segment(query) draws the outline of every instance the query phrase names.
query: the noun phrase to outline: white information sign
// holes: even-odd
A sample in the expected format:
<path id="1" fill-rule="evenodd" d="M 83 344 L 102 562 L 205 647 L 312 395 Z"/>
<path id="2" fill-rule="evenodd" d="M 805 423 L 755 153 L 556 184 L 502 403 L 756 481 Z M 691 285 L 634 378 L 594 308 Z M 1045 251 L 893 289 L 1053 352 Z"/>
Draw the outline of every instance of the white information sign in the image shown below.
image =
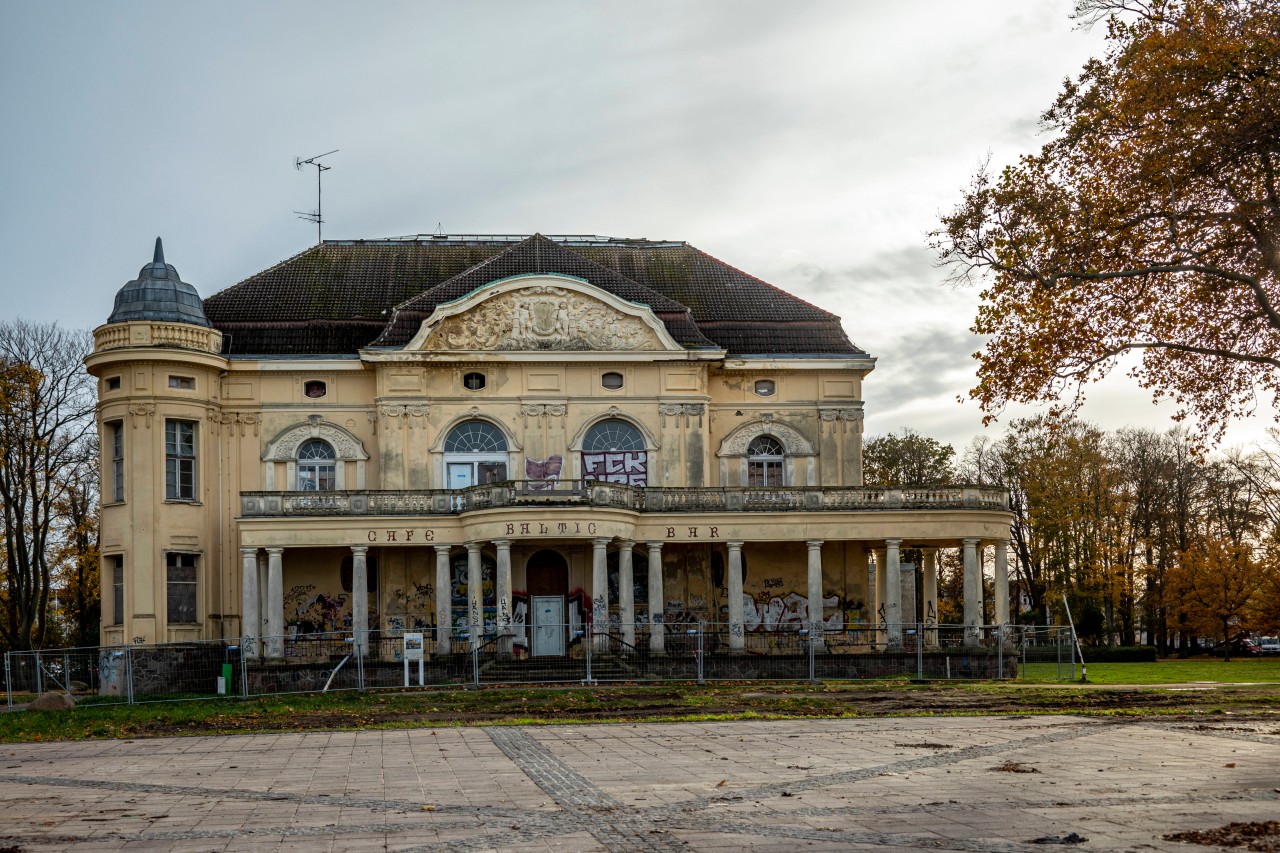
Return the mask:
<path id="1" fill-rule="evenodd" d="M 403 656 L 404 686 L 409 687 L 409 661 L 418 661 L 418 680 L 419 686 L 424 686 L 424 634 L 420 632 L 406 632 L 403 636 Z"/>

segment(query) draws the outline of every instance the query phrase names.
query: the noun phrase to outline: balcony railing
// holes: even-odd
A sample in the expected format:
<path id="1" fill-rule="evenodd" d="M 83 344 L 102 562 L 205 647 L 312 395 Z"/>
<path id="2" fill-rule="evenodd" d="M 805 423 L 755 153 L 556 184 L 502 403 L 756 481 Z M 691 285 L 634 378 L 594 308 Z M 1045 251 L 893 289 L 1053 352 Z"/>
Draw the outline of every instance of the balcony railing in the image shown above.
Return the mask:
<path id="1" fill-rule="evenodd" d="M 797 512 L 886 511 L 909 509 L 957 509 L 1008 510 L 1008 494 L 1004 489 L 975 486 L 927 486 L 892 488 L 865 487 L 687 488 L 638 487 L 592 480 L 543 480 L 539 481 L 511 481 L 456 490 L 374 490 L 319 492 L 241 492 L 241 516 L 249 517 L 310 516 L 409 516 L 454 515 L 478 510 L 520 507 L 590 506 L 646 512 Z"/>

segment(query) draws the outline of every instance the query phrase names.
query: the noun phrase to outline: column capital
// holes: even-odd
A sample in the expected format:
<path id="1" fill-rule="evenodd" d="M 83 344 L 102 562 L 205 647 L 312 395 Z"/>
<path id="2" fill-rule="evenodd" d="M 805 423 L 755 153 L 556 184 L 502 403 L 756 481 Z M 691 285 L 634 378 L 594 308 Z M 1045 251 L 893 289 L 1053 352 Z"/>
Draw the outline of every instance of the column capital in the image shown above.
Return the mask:
<path id="1" fill-rule="evenodd" d="M 744 543 L 743 541 L 728 541 L 724 543 L 730 551 L 739 550 L 743 547 Z"/>
<path id="2" fill-rule="evenodd" d="M 824 540 L 807 540 L 806 544 L 809 550 L 817 550 L 821 548 L 824 544 Z"/>
<path id="3" fill-rule="evenodd" d="M 662 540 L 656 540 L 652 541 L 647 541 L 644 543 L 649 550 L 654 551 L 661 551 L 663 544 Z"/>
<path id="4" fill-rule="evenodd" d="M 597 549 L 602 549 L 607 548 L 608 544 L 613 540 L 610 538 L 596 538 L 592 540 L 593 547 Z"/>
<path id="5" fill-rule="evenodd" d="M 973 546 L 977 546 L 982 540 L 979 538 L 963 538 L 962 541 L 964 545 L 968 547 Z"/>
<path id="6" fill-rule="evenodd" d="M 269 556 L 278 556 L 282 555 L 285 549 L 284 547 L 268 547 L 264 549 Z"/>
<path id="7" fill-rule="evenodd" d="M 511 545 L 511 540 L 507 539 L 496 539 L 490 541 L 494 546 L 501 550 L 510 549 Z"/>
<path id="8" fill-rule="evenodd" d="M 433 547 L 437 555 L 443 555 L 447 556 L 451 549 L 452 545 L 434 545 Z"/>
<path id="9" fill-rule="evenodd" d="M 625 550 L 632 550 L 636 544 L 634 540 L 625 539 L 621 539 L 619 542 L 620 549 Z"/>
<path id="10" fill-rule="evenodd" d="M 354 556 L 363 556 L 367 554 L 368 550 L 368 546 L 358 545 L 352 545 L 350 548 Z"/>
<path id="11" fill-rule="evenodd" d="M 885 538 L 885 547 L 900 547 L 903 540 L 900 538 Z"/>
<path id="12" fill-rule="evenodd" d="M 255 547 L 241 547 L 240 550 L 242 557 L 253 557 L 256 559 L 259 549 Z"/>
<path id="13" fill-rule="evenodd" d="M 468 542 L 464 544 L 468 553 L 476 553 L 480 552 L 483 546 L 484 542 Z"/>

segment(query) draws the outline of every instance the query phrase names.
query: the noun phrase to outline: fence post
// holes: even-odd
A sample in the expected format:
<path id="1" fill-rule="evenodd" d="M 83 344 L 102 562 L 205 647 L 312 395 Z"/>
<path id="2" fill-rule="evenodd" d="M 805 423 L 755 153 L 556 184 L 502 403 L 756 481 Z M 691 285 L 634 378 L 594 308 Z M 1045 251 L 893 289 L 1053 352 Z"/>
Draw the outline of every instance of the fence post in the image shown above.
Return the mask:
<path id="1" fill-rule="evenodd" d="M 474 639 L 471 642 L 472 670 L 472 684 L 475 689 L 479 689 L 480 685 L 479 645 Z M 477 633 L 474 629 L 471 633 L 473 635 Z"/>
<path id="2" fill-rule="evenodd" d="M 593 620 L 591 627 L 587 630 L 584 641 L 585 675 L 584 684 L 589 685 L 593 684 L 593 665 L 592 650 L 596 641 L 595 634 L 595 624 Z"/>
<path id="3" fill-rule="evenodd" d="M 4 657 L 5 678 L 7 698 L 7 707 L 9 712 L 13 712 L 13 693 L 12 670 L 10 656 L 10 652 L 5 652 Z"/>
<path id="4" fill-rule="evenodd" d="M 125 683 L 127 704 L 134 704 L 134 693 L 133 672 L 131 646 L 126 644 L 124 648 L 125 666 Z"/>
<path id="5" fill-rule="evenodd" d="M 40 653 L 37 649 L 35 653 L 36 673 L 36 693 L 38 697 L 44 693 L 43 686 L 43 668 Z M 1074 678 L 1074 669 L 1073 676 Z"/>
<path id="6" fill-rule="evenodd" d="M 997 680 L 1003 680 L 1005 676 L 1003 670 L 1003 629 L 998 629 L 996 634 L 997 650 Z"/>
<path id="7" fill-rule="evenodd" d="M 362 693 L 365 689 L 364 666 L 364 650 L 357 635 L 353 643 L 357 665 L 357 689 Z"/>
<path id="8" fill-rule="evenodd" d="M 70 655 L 64 652 L 63 659 L 64 668 L 63 671 L 63 686 L 67 695 L 71 697 L 72 691 L 70 686 L 71 682 Z"/>
<path id="9" fill-rule="evenodd" d="M 924 640 L 923 623 L 917 622 L 916 636 L 917 658 L 917 681 L 923 681 L 923 652 Z"/>
<path id="10" fill-rule="evenodd" d="M 242 698 L 247 699 L 249 694 L 248 669 L 248 657 L 246 649 L 247 643 L 243 642 L 243 638 L 239 645 L 241 670 Z"/>
<path id="11" fill-rule="evenodd" d="M 808 633 L 808 679 L 810 683 L 816 683 L 815 658 L 815 648 L 820 622 L 811 622 Z"/>
<path id="12" fill-rule="evenodd" d="M 704 667 L 705 653 L 704 630 L 704 624 L 700 619 L 696 626 L 697 636 L 697 648 L 696 652 L 697 664 L 697 682 L 700 686 L 705 684 L 705 672 Z"/>

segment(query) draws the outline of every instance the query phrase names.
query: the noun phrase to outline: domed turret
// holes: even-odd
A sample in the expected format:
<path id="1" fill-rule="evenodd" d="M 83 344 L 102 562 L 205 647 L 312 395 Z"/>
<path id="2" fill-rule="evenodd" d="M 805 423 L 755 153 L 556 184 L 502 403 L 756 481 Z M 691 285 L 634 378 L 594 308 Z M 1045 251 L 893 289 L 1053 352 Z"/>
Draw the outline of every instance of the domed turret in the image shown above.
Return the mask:
<path id="1" fill-rule="evenodd" d="M 153 261 L 141 269 L 138 278 L 125 284 L 116 295 L 114 309 L 108 320 L 108 324 L 136 321 L 154 321 L 187 323 L 207 327 L 211 326 L 203 311 L 202 301 L 194 287 L 182 281 L 174 267 L 164 262 L 162 240 L 157 236 Z"/>

